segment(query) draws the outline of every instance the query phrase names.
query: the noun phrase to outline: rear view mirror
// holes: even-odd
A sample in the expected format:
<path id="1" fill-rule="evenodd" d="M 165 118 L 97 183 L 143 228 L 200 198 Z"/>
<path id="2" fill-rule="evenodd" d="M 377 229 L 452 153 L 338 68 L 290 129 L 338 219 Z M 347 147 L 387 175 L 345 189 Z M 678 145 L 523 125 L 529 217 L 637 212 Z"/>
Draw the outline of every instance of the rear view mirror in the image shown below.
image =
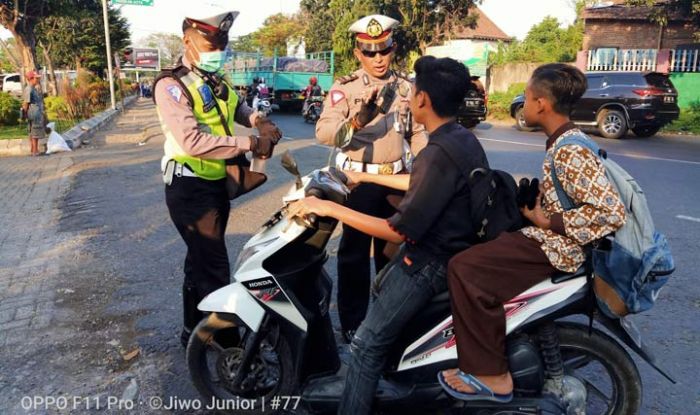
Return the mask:
<path id="1" fill-rule="evenodd" d="M 284 169 L 296 177 L 296 185 L 297 189 L 301 188 L 302 186 L 301 176 L 299 172 L 297 163 L 295 159 L 289 150 L 288 150 L 283 153 L 281 159 L 281 163 Z"/>

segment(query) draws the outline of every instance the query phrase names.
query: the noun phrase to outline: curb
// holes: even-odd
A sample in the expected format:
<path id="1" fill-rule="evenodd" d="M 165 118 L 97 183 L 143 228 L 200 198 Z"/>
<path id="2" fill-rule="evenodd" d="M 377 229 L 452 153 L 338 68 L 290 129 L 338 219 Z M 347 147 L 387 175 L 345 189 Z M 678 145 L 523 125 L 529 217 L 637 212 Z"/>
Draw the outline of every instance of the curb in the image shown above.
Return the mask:
<path id="1" fill-rule="evenodd" d="M 113 120 L 121 112 L 119 108 L 117 109 L 108 109 L 87 120 L 81 122 L 62 134 L 62 136 L 73 150 L 77 149 L 82 145 L 83 141 L 93 136 L 99 128 Z M 0 140 L 0 156 L 13 156 L 28 155 L 30 150 L 28 139 Z M 131 96 L 124 99 L 124 108 L 130 105 L 136 100 L 137 96 Z M 45 152 L 47 139 L 41 139 L 39 143 L 40 150 Z"/>

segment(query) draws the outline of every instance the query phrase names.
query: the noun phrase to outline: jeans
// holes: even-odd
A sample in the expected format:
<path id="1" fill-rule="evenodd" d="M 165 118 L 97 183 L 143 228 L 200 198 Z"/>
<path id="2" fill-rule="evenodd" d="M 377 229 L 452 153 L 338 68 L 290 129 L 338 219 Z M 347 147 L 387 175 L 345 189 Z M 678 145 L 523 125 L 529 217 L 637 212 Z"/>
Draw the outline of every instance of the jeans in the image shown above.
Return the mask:
<path id="1" fill-rule="evenodd" d="M 340 403 L 338 414 L 370 414 L 378 382 L 385 365 L 387 353 L 403 329 L 420 310 L 436 295 L 447 290 L 446 271 L 446 262 L 442 260 L 430 259 L 408 267 L 403 262 L 406 251 L 402 250 L 378 276 L 381 280 L 378 292 L 365 319 L 360 326 L 350 345 L 351 355 L 344 391 Z"/>

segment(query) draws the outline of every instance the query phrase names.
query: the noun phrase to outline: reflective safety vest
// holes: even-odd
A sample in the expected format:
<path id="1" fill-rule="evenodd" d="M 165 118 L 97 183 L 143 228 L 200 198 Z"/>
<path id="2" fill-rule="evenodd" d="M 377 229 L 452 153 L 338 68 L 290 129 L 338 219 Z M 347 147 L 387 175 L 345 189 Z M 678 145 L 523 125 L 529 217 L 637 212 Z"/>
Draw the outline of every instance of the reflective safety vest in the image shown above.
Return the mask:
<path id="1" fill-rule="evenodd" d="M 227 101 L 217 98 L 210 87 L 202 78 L 182 65 L 174 70 L 163 70 L 156 80 L 156 84 L 160 80 L 167 77 L 175 79 L 186 91 L 185 95 L 192 106 L 194 115 L 197 121 L 200 131 L 217 136 L 229 136 L 222 122 L 222 117 L 227 121 L 231 135 L 234 130 L 234 118 L 238 102 L 238 94 L 227 84 L 229 91 Z M 156 106 L 161 126 L 166 139 L 164 145 L 164 156 L 162 162 L 163 170 L 166 163 L 171 159 L 186 165 L 200 178 L 208 180 L 217 180 L 226 178 L 225 161 L 195 157 L 187 154 L 177 142 L 168 126 L 164 123 L 160 108 Z M 218 103 L 222 116 L 218 112 L 214 103 Z M 155 82 L 153 88 L 155 92 Z"/>

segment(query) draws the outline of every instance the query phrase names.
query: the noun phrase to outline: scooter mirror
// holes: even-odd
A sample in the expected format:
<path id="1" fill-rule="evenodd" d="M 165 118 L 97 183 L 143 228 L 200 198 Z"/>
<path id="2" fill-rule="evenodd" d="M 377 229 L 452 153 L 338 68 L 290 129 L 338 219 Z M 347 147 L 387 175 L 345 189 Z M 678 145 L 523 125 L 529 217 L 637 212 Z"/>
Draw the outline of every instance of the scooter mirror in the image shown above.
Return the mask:
<path id="1" fill-rule="evenodd" d="M 283 154 L 281 158 L 281 163 L 284 169 L 296 177 L 296 183 L 298 189 L 302 186 L 301 176 L 299 172 L 297 163 L 295 159 L 289 150 L 286 150 Z"/>

